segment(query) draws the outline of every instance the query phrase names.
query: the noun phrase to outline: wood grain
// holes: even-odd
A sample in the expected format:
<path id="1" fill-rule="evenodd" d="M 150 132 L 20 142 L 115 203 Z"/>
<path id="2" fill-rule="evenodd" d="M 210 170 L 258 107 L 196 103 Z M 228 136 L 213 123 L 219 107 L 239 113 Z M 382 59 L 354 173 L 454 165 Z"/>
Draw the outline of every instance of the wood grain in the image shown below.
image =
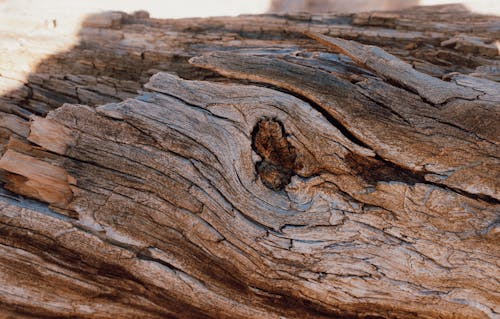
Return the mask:
<path id="1" fill-rule="evenodd" d="M 46 60 L 15 90 L 2 93 L 0 131 L 1 152 L 0 231 L 0 318 L 497 318 L 500 313 L 500 288 L 499 121 L 498 56 L 478 48 L 464 52 L 461 33 L 495 40 L 499 18 L 475 15 L 452 6 L 385 13 L 363 13 L 348 15 L 271 15 L 224 18 L 165 20 L 115 13 L 88 19 L 80 34 L 80 45 Z M 2 60 L 0 67 L 16 75 L 16 67 Z M 475 22 L 474 28 L 465 29 L 462 17 Z"/>

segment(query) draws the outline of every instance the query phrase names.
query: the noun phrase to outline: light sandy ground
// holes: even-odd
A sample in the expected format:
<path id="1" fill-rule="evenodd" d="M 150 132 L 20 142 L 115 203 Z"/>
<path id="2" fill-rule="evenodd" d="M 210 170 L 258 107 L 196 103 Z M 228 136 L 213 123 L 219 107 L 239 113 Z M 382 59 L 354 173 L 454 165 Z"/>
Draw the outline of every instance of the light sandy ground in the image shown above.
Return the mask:
<path id="1" fill-rule="evenodd" d="M 100 11 L 115 10 L 130 12 L 141 10 L 146 10 L 150 12 L 152 17 L 164 18 L 199 17 L 230 15 L 237 15 L 241 13 L 261 13 L 266 11 L 269 6 L 269 0 L 247 0 L 243 1 L 233 0 L 7 0 L 2 4 L 0 2 L 0 10 L 5 10 L 21 12 L 38 12 L 41 14 L 45 14 L 49 12 L 59 12 L 63 11 L 70 15 L 91 13 Z"/>

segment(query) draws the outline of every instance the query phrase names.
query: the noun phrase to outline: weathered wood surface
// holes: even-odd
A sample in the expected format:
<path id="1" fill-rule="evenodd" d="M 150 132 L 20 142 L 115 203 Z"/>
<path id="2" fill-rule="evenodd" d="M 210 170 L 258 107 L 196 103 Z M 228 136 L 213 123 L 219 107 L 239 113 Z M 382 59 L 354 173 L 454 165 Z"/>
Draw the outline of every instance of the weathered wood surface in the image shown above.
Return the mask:
<path id="1" fill-rule="evenodd" d="M 0 164 L 5 191 L 0 195 L 0 317 L 164 318 L 497 318 L 500 314 L 499 102 L 499 57 L 495 42 L 500 36 L 500 18 L 475 15 L 453 6 L 386 13 L 364 13 L 345 16 L 275 15 L 176 20 L 154 20 L 141 13 L 131 16 L 119 12 L 87 19 L 81 32 L 79 46 L 44 60 L 18 89 L 2 92 L 2 154 Z M 11 59 L 1 61 L 1 81 L 21 81 L 23 73 Z"/>

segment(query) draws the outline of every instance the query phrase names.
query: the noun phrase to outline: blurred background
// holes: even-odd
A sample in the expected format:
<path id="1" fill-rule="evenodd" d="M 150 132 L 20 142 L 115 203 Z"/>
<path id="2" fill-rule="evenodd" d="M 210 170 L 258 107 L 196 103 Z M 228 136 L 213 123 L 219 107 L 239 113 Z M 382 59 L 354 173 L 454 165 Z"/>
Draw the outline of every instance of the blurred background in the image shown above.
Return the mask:
<path id="1" fill-rule="evenodd" d="M 269 10 L 275 12 L 298 11 L 321 12 L 330 11 L 351 13 L 349 12 L 358 12 L 376 10 L 397 10 L 419 5 L 434 5 L 456 3 L 464 4 L 469 10 L 481 13 L 491 13 L 493 12 L 500 13 L 500 0 L 457 0 L 453 1 L 445 0 L 271 0 Z"/>
<path id="2" fill-rule="evenodd" d="M 101 11 L 112 10 L 131 12 L 138 10 L 148 10 L 153 18 L 163 18 L 202 17 L 215 16 L 232 16 L 240 14 L 255 14 L 269 12 L 294 12 L 298 11 L 319 12 L 355 12 L 371 10 L 394 10 L 417 5 L 429 5 L 453 3 L 461 3 L 474 12 L 489 14 L 500 14 L 500 0 L 370 0 L 180 0 L 65 0 L 0 0 L 1 13 L 51 15 L 63 13 L 70 16 L 74 16 Z"/>
<path id="3" fill-rule="evenodd" d="M 0 0 L 0 37 L 5 29 L 10 32 L 14 29 L 20 32 L 39 32 L 53 25 L 53 31 L 63 34 L 75 34 L 81 26 L 81 22 L 90 14 L 108 11 L 122 11 L 130 13 L 140 10 L 148 11 L 151 18 L 175 18 L 225 16 L 236 16 L 242 14 L 280 13 L 295 12 L 325 13 L 329 12 L 340 13 L 349 13 L 378 10 L 398 10 L 418 5 L 438 5 L 454 3 L 462 4 L 470 11 L 483 14 L 500 15 L 500 0 Z"/>

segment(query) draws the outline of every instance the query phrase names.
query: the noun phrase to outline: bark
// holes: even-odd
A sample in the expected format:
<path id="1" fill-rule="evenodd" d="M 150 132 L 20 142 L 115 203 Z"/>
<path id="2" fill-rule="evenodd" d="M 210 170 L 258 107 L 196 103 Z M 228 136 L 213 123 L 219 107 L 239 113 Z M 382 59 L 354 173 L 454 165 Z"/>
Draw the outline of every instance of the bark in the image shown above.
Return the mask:
<path id="1" fill-rule="evenodd" d="M 2 189 L 0 205 L 0 316 L 8 318 L 399 318 L 497 318 L 500 314 L 500 252 L 499 157 L 500 97 L 498 45 L 500 18 L 473 14 L 456 5 L 394 12 L 341 15 L 273 15 L 155 21 L 142 12 L 132 15 L 114 12 L 87 18 L 79 35 L 81 41 L 72 49 L 47 58 L 24 80 L 11 52 L 1 51 L 1 82 L 19 81 L 18 89 L 4 91 L 1 100 Z M 27 46 L 38 49 L 50 46 L 50 41 L 35 40 Z M 17 59 L 29 53 L 17 48 Z"/>

